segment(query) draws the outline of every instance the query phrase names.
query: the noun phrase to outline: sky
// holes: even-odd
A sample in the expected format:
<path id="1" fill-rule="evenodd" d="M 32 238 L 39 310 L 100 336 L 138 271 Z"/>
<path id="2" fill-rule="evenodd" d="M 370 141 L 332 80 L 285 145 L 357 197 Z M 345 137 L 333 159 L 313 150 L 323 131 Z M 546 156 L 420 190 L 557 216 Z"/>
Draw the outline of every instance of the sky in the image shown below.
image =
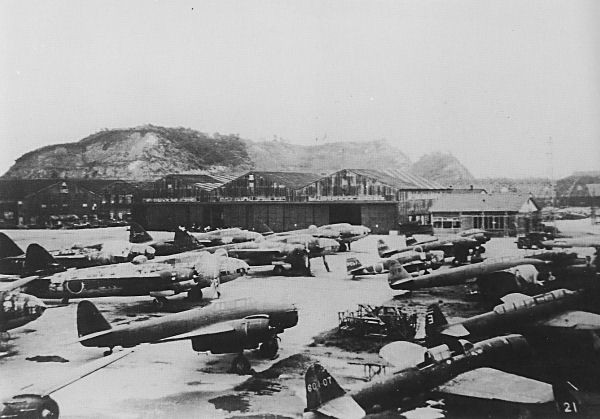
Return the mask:
<path id="1" fill-rule="evenodd" d="M 451 152 L 477 177 L 499 176 L 516 177 L 532 176 L 561 177 L 580 170 L 600 170 L 600 24 L 600 3 L 596 0 L 523 0 L 257 1 L 45 1 L 0 1 L 0 173 L 6 171 L 21 154 L 45 145 L 76 141 L 105 128 L 123 128 L 148 124 L 186 127 L 209 133 L 236 134 L 251 140 L 272 140 L 275 136 L 296 144 L 387 139 L 414 160 L 431 151 Z"/>

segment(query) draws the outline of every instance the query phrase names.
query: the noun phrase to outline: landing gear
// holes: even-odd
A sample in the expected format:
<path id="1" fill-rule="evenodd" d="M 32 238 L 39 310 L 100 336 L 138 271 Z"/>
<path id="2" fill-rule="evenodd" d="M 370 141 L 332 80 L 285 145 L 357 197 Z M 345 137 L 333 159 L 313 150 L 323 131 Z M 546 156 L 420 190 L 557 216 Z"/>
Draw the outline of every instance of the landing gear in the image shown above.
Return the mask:
<path id="1" fill-rule="evenodd" d="M 260 344 L 259 351 L 262 356 L 268 359 L 274 359 L 277 355 L 279 348 L 278 338 L 276 335 Z"/>
<path id="2" fill-rule="evenodd" d="M 311 263 L 308 254 L 304 254 L 302 259 L 303 265 L 303 269 L 304 273 L 308 276 L 313 276 L 312 272 L 311 271 Z"/>
<path id="3" fill-rule="evenodd" d="M 241 352 L 233 361 L 231 367 L 230 372 L 235 373 L 239 375 L 247 375 L 252 374 L 252 369 L 250 363 L 246 357 Z"/>
<path id="4" fill-rule="evenodd" d="M 0 342 L 4 343 L 9 341 L 11 339 L 11 335 L 9 332 L 5 331 L 1 332 L 0 333 Z"/>
<path id="5" fill-rule="evenodd" d="M 339 248 L 339 252 L 344 252 L 348 250 L 349 246 L 349 244 L 347 247 L 345 243 L 340 243 Z"/>
<path id="6" fill-rule="evenodd" d="M 279 275 L 283 274 L 284 270 L 283 266 L 281 265 L 275 265 L 273 271 L 273 272 L 275 275 Z"/>
<path id="7" fill-rule="evenodd" d="M 165 297 L 158 297 L 153 300 L 153 305 L 158 309 L 164 308 L 167 305 L 168 301 Z"/>
<path id="8" fill-rule="evenodd" d="M 197 286 L 195 286 L 189 290 L 187 294 L 187 296 L 188 300 L 193 301 L 199 301 L 202 299 L 203 295 L 202 290 Z"/>
<path id="9" fill-rule="evenodd" d="M 325 256 L 322 257 L 324 266 L 326 268 L 327 272 L 331 272 L 331 271 L 329 267 L 328 263 Z"/>
<path id="10" fill-rule="evenodd" d="M 110 348 L 106 350 L 103 354 L 104 356 L 108 356 L 112 354 L 113 352 L 113 347 L 110 347 Z"/>

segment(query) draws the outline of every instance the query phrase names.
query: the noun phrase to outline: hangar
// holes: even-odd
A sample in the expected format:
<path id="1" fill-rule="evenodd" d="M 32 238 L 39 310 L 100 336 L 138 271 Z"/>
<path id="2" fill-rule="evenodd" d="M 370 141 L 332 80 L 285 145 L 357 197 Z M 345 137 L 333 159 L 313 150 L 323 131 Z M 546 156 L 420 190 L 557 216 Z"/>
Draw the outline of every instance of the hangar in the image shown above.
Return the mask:
<path id="1" fill-rule="evenodd" d="M 398 229 L 400 223 L 413 222 L 423 224 L 429 224 L 429 207 L 433 200 L 450 190 L 438 184 L 400 170 L 384 171 L 369 169 L 344 169 L 326 176 L 310 173 L 294 172 L 248 171 L 233 179 L 210 182 L 203 178 L 204 185 L 210 185 L 210 189 L 198 190 L 196 196 L 189 196 L 190 187 L 185 188 L 187 196 L 181 200 L 171 196 L 146 198 L 144 204 L 134 207 L 133 217 L 152 229 L 174 229 L 177 225 L 218 227 L 237 226 L 252 229 L 266 224 L 275 231 L 291 230 L 310 226 L 342 222 L 367 225 L 376 233 L 386 233 L 390 230 Z"/>

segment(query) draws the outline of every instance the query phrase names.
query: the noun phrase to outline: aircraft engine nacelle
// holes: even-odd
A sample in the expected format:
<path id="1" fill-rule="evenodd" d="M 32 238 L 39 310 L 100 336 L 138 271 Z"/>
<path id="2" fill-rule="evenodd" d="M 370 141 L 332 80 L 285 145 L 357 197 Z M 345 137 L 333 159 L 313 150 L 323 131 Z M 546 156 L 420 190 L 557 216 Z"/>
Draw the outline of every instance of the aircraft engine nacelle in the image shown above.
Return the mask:
<path id="1" fill-rule="evenodd" d="M 227 353 L 236 353 L 246 349 L 254 349 L 258 347 L 260 343 L 266 340 L 273 334 L 269 326 L 269 318 L 266 316 L 256 316 L 235 321 L 233 325 L 234 331 L 192 338 L 192 346 L 195 351 L 202 352 L 209 351 L 214 354 Z"/>
<path id="2" fill-rule="evenodd" d="M 0 418 L 59 418 L 59 407 L 55 400 L 54 400 L 48 396 L 42 396 L 34 394 L 22 394 L 0 402 Z"/>

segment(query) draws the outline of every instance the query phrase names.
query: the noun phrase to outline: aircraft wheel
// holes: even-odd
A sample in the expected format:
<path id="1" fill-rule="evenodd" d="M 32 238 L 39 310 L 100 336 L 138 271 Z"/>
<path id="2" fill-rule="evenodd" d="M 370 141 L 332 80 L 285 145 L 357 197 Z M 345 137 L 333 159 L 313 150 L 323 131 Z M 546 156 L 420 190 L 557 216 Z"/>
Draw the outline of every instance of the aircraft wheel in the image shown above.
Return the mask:
<path id="1" fill-rule="evenodd" d="M 113 353 L 113 349 L 112 347 L 110 348 L 103 353 L 104 356 L 108 356 L 112 354 Z"/>
<path id="2" fill-rule="evenodd" d="M 0 333 L 0 342 L 7 342 L 10 340 L 11 336 L 9 332 L 5 331 L 1 332 Z"/>
<path id="3" fill-rule="evenodd" d="M 38 408 L 36 413 L 39 418 L 47 419 L 58 418 L 59 416 L 59 408 L 58 404 L 54 400 L 49 397 L 45 397 L 42 405 Z"/>
<path id="4" fill-rule="evenodd" d="M 340 243 L 339 248 L 339 252 L 344 252 L 348 250 L 346 244 L 344 243 Z"/>
<path id="5" fill-rule="evenodd" d="M 273 271 L 273 272 L 275 275 L 279 275 L 283 274 L 284 271 L 283 266 L 279 265 L 275 265 Z"/>
<path id="6" fill-rule="evenodd" d="M 276 357 L 279 349 L 278 338 L 277 336 L 274 336 L 268 340 L 263 342 L 259 347 L 259 351 L 262 356 L 268 359 L 272 359 Z"/>
<path id="7" fill-rule="evenodd" d="M 195 286 L 189 290 L 187 294 L 188 299 L 191 301 L 199 301 L 202 299 L 203 295 L 202 290 L 197 286 Z"/>
<path id="8" fill-rule="evenodd" d="M 233 360 L 231 368 L 231 372 L 235 373 L 239 375 L 246 375 L 251 374 L 252 370 L 249 360 L 242 354 L 240 354 Z"/>

